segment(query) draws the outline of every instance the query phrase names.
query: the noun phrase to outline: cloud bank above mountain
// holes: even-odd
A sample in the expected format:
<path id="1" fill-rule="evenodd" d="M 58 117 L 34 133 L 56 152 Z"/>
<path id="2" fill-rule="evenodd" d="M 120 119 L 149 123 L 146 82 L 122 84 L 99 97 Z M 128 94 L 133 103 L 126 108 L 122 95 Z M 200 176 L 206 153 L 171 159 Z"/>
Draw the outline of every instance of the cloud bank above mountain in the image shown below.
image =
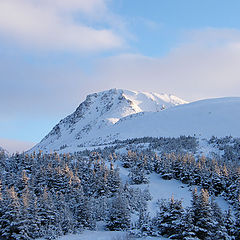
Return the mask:
<path id="1" fill-rule="evenodd" d="M 97 72 L 94 77 L 100 82 L 110 86 L 113 85 L 117 87 L 125 86 L 126 88 L 133 89 L 151 91 L 155 89 L 158 91 L 169 92 L 177 95 L 189 101 L 213 97 L 232 96 L 239 96 L 240 83 L 239 79 L 240 71 L 238 64 L 240 60 L 240 31 L 236 30 L 222 29 L 209 29 L 211 28 L 197 31 L 193 31 L 186 33 L 185 37 L 178 47 L 172 49 L 167 55 L 158 58 L 150 57 L 139 54 L 124 54 L 106 58 L 100 62 Z"/>
<path id="2" fill-rule="evenodd" d="M 8 80 L 1 85 L 0 105 L 4 113 L 10 115 L 21 112 L 25 114 L 45 114 L 52 115 L 62 113 L 61 117 L 73 110 L 85 97 L 89 93 L 96 92 L 112 88 L 123 88 L 132 90 L 162 92 L 171 93 L 189 101 L 213 97 L 234 96 L 239 96 L 240 83 L 239 79 L 240 73 L 240 69 L 238 64 L 240 61 L 240 31 L 232 30 L 207 29 L 187 33 L 182 41 L 177 48 L 173 48 L 168 54 L 162 57 L 150 57 L 135 53 L 125 53 L 109 57 L 99 58 L 92 65 L 89 73 L 72 61 L 50 67 L 42 65 L 32 65 L 30 69 L 27 64 L 17 57 L 14 59 L 3 57 L 0 61 L 1 77 Z M 5 99 L 8 99 L 8 105 L 4 104 Z M 7 97 L 11 92 L 11 98 Z"/>

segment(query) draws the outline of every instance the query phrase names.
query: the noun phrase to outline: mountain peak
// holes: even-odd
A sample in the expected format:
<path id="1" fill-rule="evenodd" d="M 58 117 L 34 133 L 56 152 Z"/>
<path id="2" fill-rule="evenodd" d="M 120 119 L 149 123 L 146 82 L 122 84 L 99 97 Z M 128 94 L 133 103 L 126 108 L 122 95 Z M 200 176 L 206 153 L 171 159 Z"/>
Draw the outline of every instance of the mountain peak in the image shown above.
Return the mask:
<path id="1" fill-rule="evenodd" d="M 75 146 L 84 144 L 87 139 L 94 138 L 95 134 L 117 123 L 121 119 L 128 116 L 142 112 L 157 112 L 178 105 L 183 104 L 188 102 L 170 94 L 158 93 L 134 91 L 113 88 L 109 90 L 104 91 L 87 95 L 86 99 L 77 107 L 76 111 L 60 121 L 42 141 L 33 148 L 33 150 L 41 149 L 43 150 L 50 151 L 59 150 L 61 146 L 69 145 L 73 145 Z"/>

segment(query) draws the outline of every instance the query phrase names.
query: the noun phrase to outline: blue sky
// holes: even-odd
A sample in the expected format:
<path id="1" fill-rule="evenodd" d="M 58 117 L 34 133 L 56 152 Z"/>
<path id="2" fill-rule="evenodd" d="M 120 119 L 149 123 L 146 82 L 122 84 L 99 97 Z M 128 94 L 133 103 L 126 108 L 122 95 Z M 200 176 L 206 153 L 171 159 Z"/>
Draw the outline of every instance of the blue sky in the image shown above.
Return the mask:
<path id="1" fill-rule="evenodd" d="M 114 87 L 145 91 L 166 92 L 174 94 L 189 101 L 212 97 L 235 96 L 240 96 L 240 71 L 239 67 L 240 57 L 240 2 L 236 0 L 199 0 L 101 0 L 43 0 L 39 1 L 31 0 L 0 0 L 0 83 L 1 87 L 0 102 L 1 113 L 0 126 L 0 144 L 12 150 L 22 150 L 41 140 L 60 119 L 71 113 L 88 94 Z"/>
<path id="2" fill-rule="evenodd" d="M 145 0 L 120 1 L 112 7 L 115 12 L 124 17 L 129 23 L 129 28 L 132 33 L 137 36 L 137 41 L 131 44 L 131 48 L 142 54 L 149 56 L 158 57 L 164 54 L 167 54 L 170 49 L 176 46 L 181 42 L 185 32 L 200 29 L 209 28 L 229 28 L 238 29 L 240 25 L 239 18 L 240 1 L 212 0 L 204 0 L 200 1 L 196 0 L 167 0 L 150 0 L 147 4 Z"/>

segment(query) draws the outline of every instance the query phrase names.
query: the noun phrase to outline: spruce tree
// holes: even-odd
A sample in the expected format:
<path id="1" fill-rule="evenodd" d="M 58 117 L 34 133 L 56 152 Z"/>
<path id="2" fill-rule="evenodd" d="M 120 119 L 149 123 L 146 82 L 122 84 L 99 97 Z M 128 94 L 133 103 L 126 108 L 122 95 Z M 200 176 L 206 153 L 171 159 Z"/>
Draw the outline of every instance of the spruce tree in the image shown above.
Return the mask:
<path id="1" fill-rule="evenodd" d="M 154 226 L 157 228 L 157 235 L 160 235 L 173 238 L 174 239 L 179 239 L 179 235 L 181 231 L 181 226 L 183 226 L 183 214 L 184 212 L 181 201 L 175 200 L 174 201 L 173 195 L 169 202 L 165 201 L 161 201 L 159 204 L 159 210 L 156 217 L 153 221 Z"/>
<path id="2" fill-rule="evenodd" d="M 113 199 L 111 207 L 109 211 L 109 216 L 106 228 L 112 231 L 121 230 L 125 230 L 130 228 L 130 224 L 131 220 L 129 203 L 128 200 L 125 195 L 123 190 L 121 188 Z"/>
<path id="3" fill-rule="evenodd" d="M 209 200 L 209 195 L 207 190 L 203 189 L 201 191 L 200 195 L 197 194 L 197 190 L 195 189 L 193 193 L 192 205 L 190 213 L 191 224 L 193 229 L 192 230 L 196 235 L 199 239 L 212 239 L 214 238 L 217 231 L 217 222 L 214 218 L 212 209 Z"/>

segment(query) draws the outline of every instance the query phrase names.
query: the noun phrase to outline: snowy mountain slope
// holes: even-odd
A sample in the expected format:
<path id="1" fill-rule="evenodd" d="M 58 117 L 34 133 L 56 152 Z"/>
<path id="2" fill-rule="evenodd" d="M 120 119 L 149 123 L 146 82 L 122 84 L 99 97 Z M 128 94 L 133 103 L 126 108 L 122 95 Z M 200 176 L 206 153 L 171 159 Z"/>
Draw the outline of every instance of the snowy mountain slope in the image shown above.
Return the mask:
<path id="1" fill-rule="evenodd" d="M 79 151 L 81 147 L 87 147 L 99 145 L 108 144 L 116 140 L 124 140 L 133 138 L 150 137 L 177 137 L 181 135 L 189 135 L 201 138 L 209 138 L 212 136 L 222 137 L 230 135 L 236 137 L 240 137 L 240 126 L 237 121 L 240 117 L 240 98 L 236 97 L 228 98 L 208 99 L 185 104 L 186 102 L 174 96 L 165 94 L 147 93 L 129 91 L 125 90 L 111 89 L 112 90 L 92 94 L 87 96 L 86 100 L 77 108 L 75 112 L 59 122 L 47 136 L 31 150 L 55 151 L 68 152 Z"/>
<path id="2" fill-rule="evenodd" d="M 117 89 L 113 89 L 106 91 L 92 94 L 87 96 L 85 101 L 79 105 L 75 112 L 59 122 L 45 138 L 31 150 L 36 150 L 40 149 L 48 151 L 61 149 L 67 146 L 74 146 L 76 147 L 84 144 L 95 138 L 95 136 L 106 132 L 121 119 L 127 116 L 143 112 L 157 112 L 167 108 L 186 103 L 187 102 L 173 95 L 152 93 L 139 92 Z"/>
<path id="3" fill-rule="evenodd" d="M 106 128 L 98 129 L 94 131 L 94 135 L 90 134 L 82 142 L 84 146 L 99 145 L 109 143 L 115 140 L 123 140 L 133 138 L 137 138 L 146 136 L 157 137 L 161 136 L 166 137 L 176 137 L 182 135 L 190 135 L 202 138 L 209 138 L 212 136 L 222 137 L 230 135 L 234 137 L 240 137 L 240 127 L 238 120 L 240 117 L 240 98 L 234 97 L 236 98 L 224 98 L 203 100 L 170 108 L 159 112 L 144 112 L 132 115 L 122 118 L 116 123 Z M 69 147 L 62 151 L 77 151 L 79 146 L 77 141 L 73 142 L 64 141 Z"/>
<path id="4" fill-rule="evenodd" d="M 133 118 L 127 117 L 122 119 L 110 129 L 108 133 L 101 135 L 102 142 L 107 142 L 115 140 L 113 139 L 118 139 L 122 140 L 130 138 L 137 138 L 147 136 L 157 137 L 161 136 L 166 137 L 176 137 L 182 135 L 190 135 L 202 138 L 208 138 L 214 135 L 214 136 L 221 137 L 231 135 L 235 137 L 240 137 L 240 126 L 238 120 L 240 117 L 240 98 L 236 97 L 234 98 L 224 98 L 203 100 L 175 107 L 161 112 L 151 113 L 144 113 Z"/>

